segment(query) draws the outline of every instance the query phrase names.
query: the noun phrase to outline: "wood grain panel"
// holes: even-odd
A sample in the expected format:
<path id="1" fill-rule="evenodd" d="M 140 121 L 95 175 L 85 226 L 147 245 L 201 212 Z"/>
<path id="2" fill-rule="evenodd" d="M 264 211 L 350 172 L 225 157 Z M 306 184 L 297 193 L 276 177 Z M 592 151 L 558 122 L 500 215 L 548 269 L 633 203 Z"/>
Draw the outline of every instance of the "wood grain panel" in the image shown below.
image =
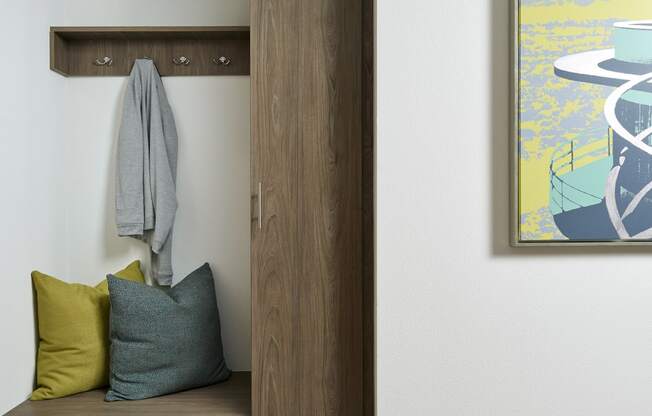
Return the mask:
<path id="1" fill-rule="evenodd" d="M 303 341 L 300 385 L 302 402 L 301 415 L 362 415 L 362 311 L 361 162 L 361 2 L 348 0 L 312 0 L 303 3 L 300 37 L 302 55 L 300 75 L 300 137 L 302 160 L 300 221 L 302 241 L 302 279 L 300 283 L 301 308 L 300 337 Z"/>
<path id="2" fill-rule="evenodd" d="M 7 413 L 8 416 L 74 416 L 85 415 L 130 416 L 136 415 L 149 416 L 207 415 L 218 416 L 246 416 L 251 414 L 250 390 L 251 382 L 250 372 L 235 372 L 228 381 L 216 385 L 150 399 L 134 401 L 104 402 L 104 396 L 107 390 L 96 390 L 64 398 L 41 401 L 27 401 Z"/>
<path id="3" fill-rule="evenodd" d="M 298 104 L 297 90 L 298 58 L 299 54 L 297 32 L 299 3 L 303 0 L 251 0 L 251 43 L 252 63 L 251 80 L 252 102 L 252 193 L 258 193 L 258 182 L 262 184 L 262 229 L 257 228 L 257 222 L 252 223 L 252 401 L 253 415 L 276 416 L 299 415 L 297 359 L 301 341 L 297 335 L 297 325 L 300 319 L 298 305 L 301 301 L 298 295 L 298 283 L 300 276 L 300 245 L 297 209 L 299 203 Z"/>
<path id="4" fill-rule="evenodd" d="M 258 180 L 263 183 L 263 229 L 254 231 L 252 238 L 253 398 L 253 415 L 361 415 L 363 411 L 362 213 L 361 2 L 346 0 L 253 0 L 251 4 L 252 81 L 252 189 L 256 192 Z"/>

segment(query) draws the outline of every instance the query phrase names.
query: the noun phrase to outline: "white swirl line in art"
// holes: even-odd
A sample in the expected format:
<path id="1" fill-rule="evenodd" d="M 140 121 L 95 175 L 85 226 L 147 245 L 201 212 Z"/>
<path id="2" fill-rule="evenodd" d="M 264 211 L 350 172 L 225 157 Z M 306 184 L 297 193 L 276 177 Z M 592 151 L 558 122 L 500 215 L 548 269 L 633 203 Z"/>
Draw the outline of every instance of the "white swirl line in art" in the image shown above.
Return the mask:
<path id="1" fill-rule="evenodd" d="M 616 114 L 616 107 L 618 102 L 626 93 L 640 85 L 652 80 L 652 73 L 648 73 L 635 78 L 617 88 L 608 98 L 605 104 L 604 113 L 608 123 L 615 133 L 633 146 L 652 156 L 652 147 L 646 144 L 643 140 L 652 134 L 652 126 L 635 136 L 628 131 L 620 122 Z M 621 152 L 619 159 L 619 164 L 612 169 L 607 179 L 605 194 L 605 202 L 609 217 L 620 239 L 628 239 L 632 238 L 624 225 L 623 220 L 635 210 L 644 197 L 652 188 L 652 182 L 648 183 L 635 197 L 626 209 L 623 217 L 619 213 L 616 200 L 616 185 L 621 168 L 625 161 L 628 148 L 626 146 Z M 634 236 L 634 238 L 648 238 L 652 237 L 652 227 Z"/>

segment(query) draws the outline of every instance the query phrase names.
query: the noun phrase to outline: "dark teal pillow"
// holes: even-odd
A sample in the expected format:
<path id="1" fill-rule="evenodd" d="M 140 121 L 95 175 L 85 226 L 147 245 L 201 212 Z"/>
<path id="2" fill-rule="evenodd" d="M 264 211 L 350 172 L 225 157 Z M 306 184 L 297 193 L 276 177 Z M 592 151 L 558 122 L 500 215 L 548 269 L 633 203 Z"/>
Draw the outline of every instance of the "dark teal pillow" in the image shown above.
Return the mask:
<path id="1" fill-rule="evenodd" d="M 209 264 L 205 264 L 172 288 L 158 288 L 117 278 L 111 275 L 107 276 L 111 303 L 110 322 L 110 388 L 105 397 L 106 401 L 143 399 L 212 384 L 226 380 L 231 375 L 223 355 L 219 318 L 212 273 Z"/>

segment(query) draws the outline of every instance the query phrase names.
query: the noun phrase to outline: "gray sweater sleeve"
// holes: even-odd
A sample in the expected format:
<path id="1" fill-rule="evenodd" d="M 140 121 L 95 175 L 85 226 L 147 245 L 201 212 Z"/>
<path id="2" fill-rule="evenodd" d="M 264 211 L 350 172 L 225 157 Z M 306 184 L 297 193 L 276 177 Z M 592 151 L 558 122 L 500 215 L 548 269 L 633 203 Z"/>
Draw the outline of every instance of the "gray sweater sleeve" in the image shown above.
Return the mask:
<path id="1" fill-rule="evenodd" d="M 144 231 L 144 165 L 143 160 L 145 152 L 143 136 L 144 132 L 143 128 L 144 122 L 141 111 L 142 82 L 134 69 L 129 80 L 124 99 L 122 119 L 117 146 L 116 189 L 116 219 L 118 235 L 123 236 L 142 236 Z"/>
<path id="2" fill-rule="evenodd" d="M 151 193 L 155 209 L 155 226 L 152 237 L 152 250 L 156 253 L 163 252 L 163 247 L 167 242 L 173 226 L 177 209 L 176 184 L 178 141 L 175 121 L 162 82 L 158 73 L 154 72 L 152 82 L 153 94 L 151 102 L 150 136 L 150 163 Z"/>
<path id="3" fill-rule="evenodd" d="M 177 132 L 174 117 L 159 75 L 155 71 L 153 75 L 152 86 L 156 91 L 156 99 L 151 99 L 150 142 L 150 162 L 151 194 L 155 209 L 155 226 L 151 238 L 152 251 L 156 254 L 152 256 L 152 267 L 153 273 L 159 284 L 168 285 L 172 283 L 173 272 L 172 265 L 172 232 L 177 208 L 176 185 L 178 142 Z"/>

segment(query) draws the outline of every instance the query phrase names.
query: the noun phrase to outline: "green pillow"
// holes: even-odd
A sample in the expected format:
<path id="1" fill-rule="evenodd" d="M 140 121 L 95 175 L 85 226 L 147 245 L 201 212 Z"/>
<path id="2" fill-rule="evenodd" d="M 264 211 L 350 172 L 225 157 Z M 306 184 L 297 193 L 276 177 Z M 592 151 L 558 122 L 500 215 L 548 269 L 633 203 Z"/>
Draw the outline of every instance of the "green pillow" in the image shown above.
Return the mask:
<path id="1" fill-rule="evenodd" d="M 205 264 L 172 288 L 157 288 L 108 276 L 111 307 L 110 319 L 111 359 L 110 388 L 104 399 L 108 401 L 142 399 L 213 384 L 228 379 L 230 373 L 223 356 L 219 317 L 212 273 L 209 264 Z"/>
<path id="2" fill-rule="evenodd" d="M 109 302 L 108 287 L 105 280 L 95 287 L 78 284 L 67 283 L 34 270 L 31 275 L 35 290 L 39 339 L 36 368 L 37 387 L 31 395 L 31 400 L 39 400 L 57 398 L 102 387 L 108 384 L 109 341 L 108 336 L 109 312 Z M 122 278 L 144 283 L 144 277 L 140 269 L 140 261 L 135 261 L 115 275 Z"/>

